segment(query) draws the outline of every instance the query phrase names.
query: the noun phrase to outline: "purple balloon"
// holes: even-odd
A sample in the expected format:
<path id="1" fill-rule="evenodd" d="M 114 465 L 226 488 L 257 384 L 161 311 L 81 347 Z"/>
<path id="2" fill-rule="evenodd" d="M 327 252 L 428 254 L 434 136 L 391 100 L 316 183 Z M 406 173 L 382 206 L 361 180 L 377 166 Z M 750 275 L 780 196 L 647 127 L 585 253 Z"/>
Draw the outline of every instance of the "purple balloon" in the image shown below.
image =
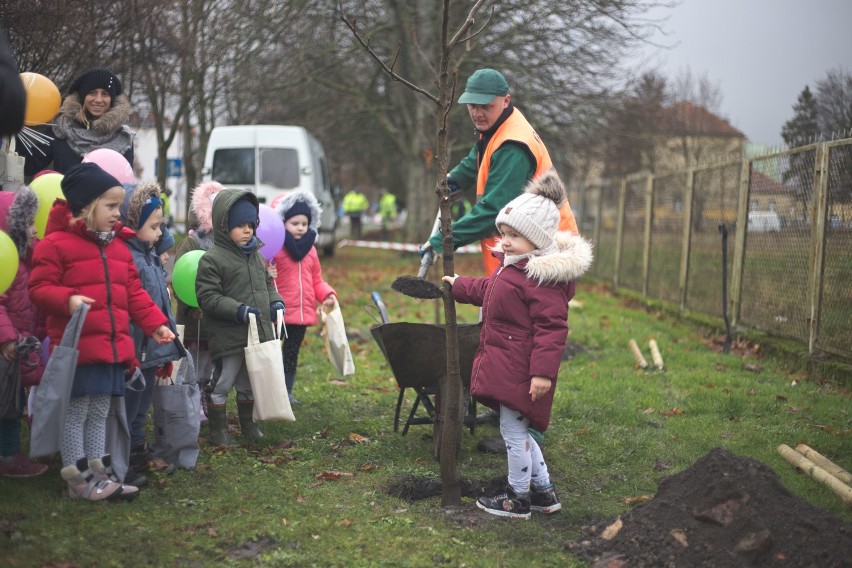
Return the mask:
<path id="1" fill-rule="evenodd" d="M 259 209 L 259 224 L 256 231 L 257 237 L 265 244 L 258 250 L 267 261 L 272 261 L 283 246 L 286 233 L 283 220 L 274 209 L 269 206 L 264 204 L 260 204 Z"/>
<path id="2" fill-rule="evenodd" d="M 41 363 L 46 366 L 49 358 L 50 352 L 50 338 L 46 337 L 41 343 L 41 348 L 40 353 Z"/>

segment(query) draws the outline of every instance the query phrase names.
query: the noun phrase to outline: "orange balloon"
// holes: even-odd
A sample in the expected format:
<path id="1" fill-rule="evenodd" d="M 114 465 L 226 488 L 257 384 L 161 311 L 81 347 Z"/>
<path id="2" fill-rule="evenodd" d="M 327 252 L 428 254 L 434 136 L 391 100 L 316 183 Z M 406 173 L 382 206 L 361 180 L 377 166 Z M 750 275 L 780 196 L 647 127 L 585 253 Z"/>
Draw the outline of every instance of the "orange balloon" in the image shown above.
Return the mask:
<path id="1" fill-rule="evenodd" d="M 58 113 L 61 102 L 61 97 L 58 89 L 52 81 L 43 75 L 31 72 L 25 72 L 20 74 L 26 90 L 26 98 L 25 125 L 32 126 L 48 122 Z"/>

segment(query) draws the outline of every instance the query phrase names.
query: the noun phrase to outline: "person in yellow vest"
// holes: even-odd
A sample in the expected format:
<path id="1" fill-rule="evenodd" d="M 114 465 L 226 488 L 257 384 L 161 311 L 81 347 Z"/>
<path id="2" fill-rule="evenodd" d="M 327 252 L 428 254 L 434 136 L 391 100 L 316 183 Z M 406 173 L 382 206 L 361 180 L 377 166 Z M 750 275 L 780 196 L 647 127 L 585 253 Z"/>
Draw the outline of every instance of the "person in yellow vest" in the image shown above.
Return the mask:
<path id="1" fill-rule="evenodd" d="M 361 239 L 362 214 L 369 209 L 369 202 L 365 195 L 356 187 L 349 191 L 344 197 L 342 203 L 344 214 L 348 216 L 350 220 L 350 237 L 353 239 Z"/>
<path id="2" fill-rule="evenodd" d="M 553 167 L 548 151 L 536 132 L 520 111 L 512 104 L 508 83 L 503 74 L 494 69 L 484 68 L 476 71 L 468 79 L 465 90 L 458 100 L 458 104 L 465 104 L 478 134 L 479 139 L 470 152 L 448 175 L 448 184 L 452 193 L 475 185 L 477 201 L 470 211 L 452 224 L 454 248 L 480 240 L 486 273 L 490 275 L 499 265 L 490 248 L 496 240 L 495 220 L 499 211 L 513 199 L 520 195 L 528 181 L 539 177 Z M 559 230 L 578 232 L 576 222 L 567 201 L 561 209 Z M 438 230 L 421 247 L 422 254 L 431 248 L 436 253 L 442 253 L 442 236 Z"/>
<path id="3" fill-rule="evenodd" d="M 398 213 L 396 200 L 396 196 L 392 193 L 388 191 L 383 191 L 379 200 L 379 211 L 381 219 L 382 236 L 385 241 L 389 238 L 389 231 L 390 225 L 396 218 Z"/>

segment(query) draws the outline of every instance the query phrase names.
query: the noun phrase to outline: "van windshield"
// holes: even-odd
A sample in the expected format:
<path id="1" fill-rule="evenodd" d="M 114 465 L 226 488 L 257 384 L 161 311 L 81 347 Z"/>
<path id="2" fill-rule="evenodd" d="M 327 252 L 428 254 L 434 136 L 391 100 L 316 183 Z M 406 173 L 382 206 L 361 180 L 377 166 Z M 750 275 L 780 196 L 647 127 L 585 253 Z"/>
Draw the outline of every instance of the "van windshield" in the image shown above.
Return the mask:
<path id="1" fill-rule="evenodd" d="M 290 148 L 259 148 L 260 170 L 260 183 L 282 189 L 292 189 L 299 187 L 299 164 L 297 150 Z M 231 149 L 219 149 L 214 152 L 212 172 L 212 178 L 222 184 L 231 185 L 241 184 L 254 185 L 255 177 L 254 148 L 233 148 Z"/>
<path id="2" fill-rule="evenodd" d="M 260 148 L 260 183 L 269 185 L 281 189 L 292 189 L 299 187 L 299 163 L 297 150 L 290 148 Z"/>

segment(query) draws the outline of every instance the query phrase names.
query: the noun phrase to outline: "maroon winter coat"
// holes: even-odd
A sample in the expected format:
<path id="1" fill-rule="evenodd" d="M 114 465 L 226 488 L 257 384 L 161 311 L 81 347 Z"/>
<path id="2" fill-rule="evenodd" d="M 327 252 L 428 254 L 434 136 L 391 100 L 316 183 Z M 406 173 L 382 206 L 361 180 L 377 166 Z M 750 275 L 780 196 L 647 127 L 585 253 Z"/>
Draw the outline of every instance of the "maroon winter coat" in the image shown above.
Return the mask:
<path id="1" fill-rule="evenodd" d="M 497 254 L 502 266 L 487 278 L 457 277 L 451 289 L 456 301 L 483 307 L 479 348 L 474 358 L 470 391 L 476 400 L 496 410 L 502 404 L 519 412 L 530 421 L 531 427 L 543 433 L 548 427 L 558 371 L 568 332 L 567 315 L 569 301 L 575 294 L 575 280 L 587 270 L 592 260 L 591 246 L 583 238 L 566 232 L 557 234 L 558 252 L 544 256 L 532 257 L 507 266 L 503 265 L 503 254 Z M 552 380 L 552 388 L 543 396 L 533 402 L 529 392 L 533 375 Z"/>
<path id="2" fill-rule="evenodd" d="M 29 289 L 30 298 L 47 316 L 47 329 L 52 345 L 59 345 L 64 331 L 70 319 L 68 300 L 73 295 L 79 294 L 95 299 L 86 317 L 79 344 L 79 365 L 106 363 L 113 364 L 122 363 L 129 367 L 136 364 L 135 347 L 130 331 L 130 318 L 149 336 L 161 325 L 167 325 L 168 320 L 143 288 L 131 253 L 124 241 L 136 234 L 116 223 L 116 237 L 106 246 L 100 245 L 81 220 L 71 222 L 71 212 L 64 200 L 57 200 L 50 212 L 45 236 L 35 249 Z"/>

